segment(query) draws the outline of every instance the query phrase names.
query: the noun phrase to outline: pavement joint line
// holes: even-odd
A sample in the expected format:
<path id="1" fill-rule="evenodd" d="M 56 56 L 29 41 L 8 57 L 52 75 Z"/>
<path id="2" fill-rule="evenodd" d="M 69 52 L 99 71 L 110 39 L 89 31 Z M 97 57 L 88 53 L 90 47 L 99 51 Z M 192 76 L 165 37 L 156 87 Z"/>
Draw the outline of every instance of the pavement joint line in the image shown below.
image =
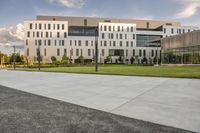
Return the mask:
<path id="1" fill-rule="evenodd" d="M 168 80 L 170 79 L 167 79 L 165 80 L 154 87 L 136 96 L 124 103 L 116 107 L 109 111 L 110 112 L 114 112 L 116 110 L 129 103 L 132 101 L 136 100 L 139 96 L 140 97 L 145 94 L 155 89 L 162 84 L 162 83 L 167 81 Z"/>

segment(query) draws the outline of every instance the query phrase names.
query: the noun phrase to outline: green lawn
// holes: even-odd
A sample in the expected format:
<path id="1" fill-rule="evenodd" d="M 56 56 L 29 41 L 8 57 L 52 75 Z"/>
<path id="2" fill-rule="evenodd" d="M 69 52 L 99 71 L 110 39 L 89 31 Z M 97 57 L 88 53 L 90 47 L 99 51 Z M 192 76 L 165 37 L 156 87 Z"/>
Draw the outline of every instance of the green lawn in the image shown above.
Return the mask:
<path id="1" fill-rule="evenodd" d="M 199 78 L 200 80 L 200 67 L 191 67 L 187 66 L 181 67 L 167 67 L 162 66 L 158 67 L 150 66 L 141 66 L 123 65 L 105 65 L 99 67 L 99 71 L 98 74 L 113 75 L 117 75 L 136 76 L 143 76 L 162 77 L 167 77 L 186 78 Z M 41 71 L 46 72 L 53 72 L 72 73 L 79 73 L 92 74 L 96 74 L 94 66 L 79 66 L 75 67 L 66 67 L 46 68 L 42 68 Z M 38 71 L 38 69 L 34 68 L 19 68 L 16 70 L 34 71 Z"/>

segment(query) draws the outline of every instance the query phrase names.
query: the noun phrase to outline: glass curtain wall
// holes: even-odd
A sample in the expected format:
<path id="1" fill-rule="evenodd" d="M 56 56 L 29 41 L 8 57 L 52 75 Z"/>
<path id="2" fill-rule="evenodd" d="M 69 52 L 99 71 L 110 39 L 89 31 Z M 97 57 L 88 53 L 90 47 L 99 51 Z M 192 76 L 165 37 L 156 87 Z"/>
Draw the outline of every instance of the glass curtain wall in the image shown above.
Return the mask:
<path id="1" fill-rule="evenodd" d="M 165 64 L 200 64 L 200 45 L 198 45 L 196 46 L 188 47 L 175 49 L 165 50 L 162 54 L 162 63 Z"/>

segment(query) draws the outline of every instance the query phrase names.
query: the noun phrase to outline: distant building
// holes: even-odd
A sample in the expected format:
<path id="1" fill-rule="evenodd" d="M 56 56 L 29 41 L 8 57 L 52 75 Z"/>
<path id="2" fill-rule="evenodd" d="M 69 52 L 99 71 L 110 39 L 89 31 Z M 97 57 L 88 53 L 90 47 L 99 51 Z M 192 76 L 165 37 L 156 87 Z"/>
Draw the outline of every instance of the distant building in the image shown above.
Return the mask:
<path id="1" fill-rule="evenodd" d="M 25 35 L 24 44 L 25 54 L 29 60 L 33 60 L 37 55 L 37 51 L 40 45 L 41 56 L 42 55 L 46 62 L 51 62 L 51 57 L 54 56 L 61 61 L 63 55 L 66 54 L 74 62 L 80 55 L 84 56 L 84 59 L 88 59 L 92 60 L 95 55 L 95 34 L 97 30 L 98 34 L 98 51 L 99 62 L 102 63 L 104 62 L 107 56 L 111 56 L 112 63 L 117 63 L 120 56 L 124 56 L 124 62 L 130 63 L 131 56 L 137 58 L 140 63 L 141 63 L 144 57 L 148 60 L 152 59 L 158 56 L 160 57 L 161 50 L 160 43 L 151 42 L 166 37 L 193 31 L 198 29 L 197 27 L 193 27 L 183 26 L 178 22 L 161 21 L 147 20 L 123 19 L 101 18 L 76 17 L 46 16 L 38 16 L 36 20 L 27 20 L 24 22 L 25 28 Z"/>
<path id="2" fill-rule="evenodd" d="M 161 43 L 162 49 L 162 63 L 165 64 L 200 64 L 200 30 L 197 30 L 192 32 L 179 35 L 174 35 L 176 36 L 169 37 L 162 39 Z"/>

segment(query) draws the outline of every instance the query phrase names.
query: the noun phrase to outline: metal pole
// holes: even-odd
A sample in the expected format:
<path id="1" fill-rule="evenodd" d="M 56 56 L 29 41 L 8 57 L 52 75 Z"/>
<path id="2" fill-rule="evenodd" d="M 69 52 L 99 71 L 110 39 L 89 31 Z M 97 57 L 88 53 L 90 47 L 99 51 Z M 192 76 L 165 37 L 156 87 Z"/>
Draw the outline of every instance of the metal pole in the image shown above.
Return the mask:
<path id="1" fill-rule="evenodd" d="M 13 45 L 14 49 L 13 59 L 14 63 L 14 70 L 16 70 L 16 55 L 15 57 L 16 51 L 16 47 L 14 46 Z"/>
<path id="2" fill-rule="evenodd" d="M 38 70 L 40 71 L 41 66 L 40 63 L 41 58 L 40 55 L 40 43 L 38 46 Z"/>
<path id="3" fill-rule="evenodd" d="M 158 49 L 158 43 L 157 46 L 157 67 L 159 63 L 158 62 L 158 58 L 159 54 Z"/>
<path id="4" fill-rule="evenodd" d="M 98 72 L 98 29 L 96 29 L 95 38 L 95 59 L 96 57 L 95 62 L 95 71 Z"/>

